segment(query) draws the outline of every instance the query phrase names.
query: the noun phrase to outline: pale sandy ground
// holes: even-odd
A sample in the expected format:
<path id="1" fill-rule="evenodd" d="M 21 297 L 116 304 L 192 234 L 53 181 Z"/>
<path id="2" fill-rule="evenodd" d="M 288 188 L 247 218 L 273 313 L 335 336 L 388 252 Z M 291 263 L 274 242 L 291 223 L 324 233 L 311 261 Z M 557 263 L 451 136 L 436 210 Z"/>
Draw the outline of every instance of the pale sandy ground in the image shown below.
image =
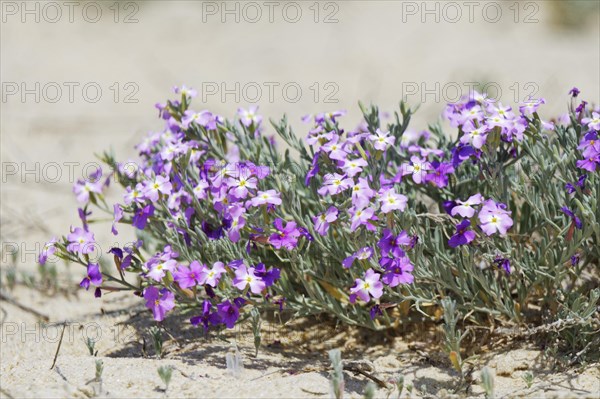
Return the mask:
<path id="1" fill-rule="evenodd" d="M 600 98 L 600 32 L 598 6 L 595 2 L 576 18 L 580 29 L 567 29 L 558 24 L 550 1 L 536 2 L 538 23 L 523 24 L 524 17 L 536 9 L 521 4 L 518 24 L 508 3 L 502 3 L 503 18 L 496 24 L 486 22 L 478 11 L 472 24 L 465 15 L 459 23 L 420 21 L 420 14 L 402 21 L 402 2 L 338 2 L 337 24 L 313 23 L 312 2 L 300 2 L 304 17 L 297 24 L 286 23 L 278 13 L 270 24 L 265 17 L 257 24 L 224 22 L 213 16 L 202 22 L 202 2 L 152 2 L 141 4 L 134 24 L 113 23 L 112 2 L 100 2 L 104 15 L 97 24 L 84 21 L 80 10 L 87 3 L 78 3 L 72 24 L 65 14 L 57 23 L 35 22 L 31 16 L 22 24 L 19 16 L 7 15 L 0 29 L 1 75 L 4 96 L 6 84 L 44 85 L 54 82 L 63 87 L 62 97 L 54 104 L 43 95 L 38 103 L 31 94 L 22 101 L 19 94 L 2 98 L 0 117 L 2 172 L 1 208 L 2 272 L 12 264 L 6 252 L 15 244 L 22 250 L 16 261 L 17 273 L 35 271 L 35 251 L 52 235 L 64 233 L 78 219 L 66 162 L 76 162 L 73 171 L 78 179 L 95 153 L 112 146 L 120 158 L 134 157 L 133 145 L 148 131 L 160 128 L 152 104 L 165 99 L 172 85 L 186 84 L 199 89 L 206 82 L 224 83 L 229 87 L 255 82 L 297 83 L 304 92 L 297 103 L 290 102 L 278 90 L 271 104 L 265 92 L 258 102 L 264 114 L 276 118 L 287 112 L 299 132 L 305 127 L 298 120 L 303 114 L 335 109 L 349 109 L 350 127 L 358 120 L 357 100 L 378 103 L 384 110 L 393 110 L 408 83 L 429 88 L 454 82 L 493 81 L 503 90 L 502 102 L 513 103 L 516 89 L 521 100 L 532 86 L 549 103 L 542 115 L 548 117 L 565 111 L 568 91 L 574 84 L 582 88 L 584 98 L 597 103 Z M 109 339 L 119 321 L 128 326 L 148 326 L 150 316 L 100 315 L 100 309 L 121 310 L 140 305 L 140 300 L 108 296 L 99 301 L 83 293 L 78 298 L 44 297 L 22 286 L 9 295 L 49 316 L 51 322 L 99 323 L 105 332 L 96 346 L 105 365 L 102 395 L 113 397 L 165 397 L 155 368 L 162 363 L 177 367 L 167 397 L 328 397 L 327 348 L 344 347 L 344 358 L 352 362 L 363 357 L 374 363 L 376 376 L 385 379 L 399 373 L 415 386 L 415 394 L 439 396 L 451 389 L 456 378 L 444 362 L 427 360 L 401 339 L 374 347 L 361 347 L 344 333 L 319 345 L 298 345 L 295 340 L 265 349 L 254 360 L 249 337 L 238 343 L 245 357 L 245 372 L 238 378 L 227 375 L 224 356 L 231 346 L 216 340 L 207 342 L 188 332 L 181 349 L 169 341 L 165 360 L 143 359 L 139 345 Z M 93 391 L 94 362 L 78 334 L 63 343 L 55 370 L 49 370 L 56 347 L 55 328 L 21 336 L 22 328 L 32 328 L 36 318 L 10 304 L 2 302 L 1 397 L 86 397 Z M 600 391 L 597 366 L 560 372 L 541 367 L 539 351 L 525 347 L 480 360 L 477 367 L 488 364 L 496 371 L 496 395 L 535 397 L 559 395 L 592 397 Z M 441 112 L 445 93 L 438 91 L 439 99 L 419 93 L 408 98 L 412 104 L 424 102 L 413 128 L 418 129 Z M 64 82 L 97 83 L 103 92 L 98 102 L 86 102 L 78 89 L 71 104 Z M 223 102 L 218 95 L 209 97 L 205 107 L 227 116 L 248 103 L 228 97 Z M 347 397 L 360 396 L 367 380 L 347 373 Z M 57 162 L 63 175 L 55 182 L 48 181 L 48 163 Z M 327 82 L 337 85 L 336 103 L 324 103 Z M 107 230 L 96 229 L 97 238 L 108 248 L 115 240 Z M 139 88 L 133 104 L 124 102 L 128 81 Z M 527 369 L 536 375 L 533 389 L 527 390 L 521 376 Z M 121 2 L 119 20 L 133 10 Z M 116 102 L 111 89 L 116 81 L 121 89 Z M 316 81 L 321 91 L 317 101 L 311 88 Z M 115 241 L 127 242 L 132 236 L 124 232 Z M 19 167 L 15 175 L 8 173 L 8 164 Z M 481 396 L 481 389 L 475 382 L 472 393 Z M 320 20 L 333 9 L 321 9 Z"/>
<path id="2" fill-rule="evenodd" d="M 302 324 L 291 330 L 274 323 L 264 327 L 263 346 L 255 359 L 252 333 L 247 325 L 225 335 L 229 343 L 213 337 L 206 340 L 198 329 L 181 328 L 183 319 L 175 317 L 166 325 L 176 339 L 165 342 L 165 357 L 161 360 L 154 358 L 151 343 L 147 342 L 149 358 L 144 358 L 142 352 L 142 335 L 149 341 L 146 329 L 152 324 L 148 312 L 139 307 L 139 302 L 128 296 L 107 296 L 95 302 L 86 294 L 68 300 L 60 296 L 49 299 L 27 288 L 19 287 L 11 294 L 50 318 L 50 323 L 44 326 L 34 316 L 6 303 L 2 305 L 2 357 L 0 382 L 3 397 L 90 397 L 96 393 L 101 397 L 181 397 L 308 398 L 329 397 L 327 349 L 341 348 L 346 364 L 358 366 L 383 381 L 403 374 L 406 383 L 414 386 L 412 397 L 446 397 L 456 386 L 459 377 L 449 366 L 445 356 L 423 339 L 407 339 L 389 336 L 369 345 L 363 342 L 367 334 L 323 324 L 308 326 Z M 498 397 L 595 398 L 599 391 L 600 371 L 596 364 L 559 372 L 532 346 L 522 343 L 514 348 L 487 352 L 464 369 L 474 370 L 468 396 L 481 398 L 483 392 L 479 382 L 479 370 L 486 365 L 495 373 L 495 392 Z M 345 371 L 346 397 L 361 398 L 368 379 Z M 244 370 L 235 377 L 226 369 L 225 356 L 236 342 L 243 356 Z M 166 395 L 156 370 L 160 364 L 174 367 L 172 380 Z M 72 323 L 66 328 L 55 368 L 50 370 L 65 319 Z M 96 359 L 103 360 L 102 391 L 94 380 Z M 96 339 L 97 358 L 90 356 L 83 340 L 84 336 Z M 522 377 L 527 371 L 534 375 L 533 385 L 528 389 Z M 390 392 L 379 388 L 376 397 L 386 397 Z"/>

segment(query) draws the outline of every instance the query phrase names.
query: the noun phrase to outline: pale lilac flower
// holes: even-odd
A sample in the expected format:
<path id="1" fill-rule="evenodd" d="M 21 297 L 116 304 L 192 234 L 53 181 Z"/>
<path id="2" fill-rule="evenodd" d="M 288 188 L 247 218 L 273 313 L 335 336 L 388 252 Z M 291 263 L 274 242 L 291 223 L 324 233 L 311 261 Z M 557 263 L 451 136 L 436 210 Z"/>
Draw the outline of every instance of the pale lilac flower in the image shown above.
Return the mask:
<path id="1" fill-rule="evenodd" d="M 250 106 L 248 110 L 241 108 L 238 109 L 238 115 L 242 124 L 246 127 L 250 127 L 254 123 L 255 126 L 258 127 L 262 121 L 262 116 L 257 115 L 258 107 L 254 106 Z"/>
<path id="2" fill-rule="evenodd" d="M 337 117 L 343 116 L 348 112 L 344 110 L 339 110 L 337 111 L 330 112 L 324 113 L 320 113 L 315 116 L 315 122 L 321 124 L 328 120 L 335 122 Z"/>
<path id="3" fill-rule="evenodd" d="M 256 177 L 252 176 L 250 171 L 246 168 L 240 168 L 239 172 L 236 177 L 231 177 L 227 179 L 227 184 L 230 189 L 229 192 L 233 194 L 236 198 L 240 199 L 244 199 L 249 195 L 249 190 L 253 190 L 257 188 L 258 181 Z"/>
<path id="4" fill-rule="evenodd" d="M 481 223 L 480 228 L 489 236 L 497 232 L 499 232 L 502 236 L 506 234 L 508 229 L 513 225 L 513 221 L 510 216 L 511 212 L 506 210 L 504 204 L 497 203 L 490 199 L 485 201 L 479 214 L 479 219 Z"/>
<path id="5" fill-rule="evenodd" d="M 324 176 L 323 186 L 318 191 L 319 194 L 323 196 L 328 194 L 333 195 L 338 194 L 347 189 L 351 187 L 354 183 L 353 179 L 347 177 L 336 173 L 331 174 L 329 173 Z"/>
<path id="6" fill-rule="evenodd" d="M 394 210 L 404 211 L 406 207 L 408 201 L 407 197 L 401 194 L 397 194 L 393 188 L 382 188 L 379 192 L 379 201 L 381 206 L 381 210 L 384 214 Z"/>
<path id="7" fill-rule="evenodd" d="M 372 256 L 374 252 L 372 248 L 368 247 L 363 247 L 352 255 L 344 259 L 342 263 L 343 267 L 347 268 L 351 267 L 355 259 L 364 260 L 370 259 Z"/>
<path id="8" fill-rule="evenodd" d="M 600 131 L 600 114 L 597 112 L 592 112 L 592 117 L 590 118 L 584 118 L 581 120 L 582 124 L 586 124 L 587 125 L 589 129 L 594 129 L 592 130 Z"/>
<path id="9" fill-rule="evenodd" d="M 146 182 L 144 190 L 144 196 L 153 202 L 157 201 L 159 197 L 159 193 L 162 193 L 166 195 L 171 195 L 172 185 L 170 182 L 168 177 L 157 175 L 153 182 Z"/>
<path id="10" fill-rule="evenodd" d="M 202 275 L 200 279 L 200 284 L 206 284 L 212 287 L 216 287 L 218 285 L 220 278 L 226 271 L 224 264 L 221 262 L 215 262 L 210 270 L 206 267 L 203 268 Z"/>
<path id="11" fill-rule="evenodd" d="M 354 287 L 350 289 L 351 296 L 350 299 L 351 303 L 353 303 L 357 297 L 365 302 L 369 302 L 372 297 L 376 299 L 382 296 L 383 292 L 383 285 L 380 281 L 380 274 L 376 273 L 373 269 L 369 268 L 366 272 L 363 279 L 356 279 Z"/>
<path id="12" fill-rule="evenodd" d="M 330 159 L 339 161 L 343 161 L 347 158 L 347 153 L 344 147 L 345 147 L 344 143 L 339 142 L 339 135 L 334 135 L 331 141 L 321 147 L 321 150 L 328 153 Z"/>
<path id="13" fill-rule="evenodd" d="M 545 99 L 541 98 L 540 99 L 528 101 L 519 106 L 519 109 L 522 114 L 527 116 L 531 116 L 536 112 L 540 105 L 545 104 Z"/>
<path id="14" fill-rule="evenodd" d="M 463 217 L 472 218 L 475 212 L 474 206 L 479 205 L 483 202 L 483 196 L 479 193 L 470 197 L 465 201 L 458 200 L 456 205 L 452 208 L 451 212 L 450 212 L 452 216 L 456 216 L 458 214 Z"/>
<path id="15" fill-rule="evenodd" d="M 204 127 L 209 130 L 213 130 L 216 129 L 216 125 L 217 119 L 212 113 L 206 110 L 198 112 L 188 110 L 184 112 L 184 116 L 182 119 L 182 124 L 184 129 L 188 129 L 192 123 L 196 123 L 199 125 Z"/>
<path id="16" fill-rule="evenodd" d="M 38 258 L 38 263 L 43 266 L 47 261 L 49 256 L 51 256 L 55 253 L 57 249 L 55 245 L 58 241 L 56 237 L 53 237 L 50 241 L 45 244 Z"/>
<path id="17" fill-rule="evenodd" d="M 372 208 L 368 207 L 363 209 L 358 209 L 353 207 L 348 210 L 351 216 L 351 226 L 349 230 L 354 231 L 361 225 L 367 225 L 368 227 L 369 222 L 373 217 L 375 212 Z"/>
<path id="18" fill-rule="evenodd" d="M 146 266 L 148 269 L 146 276 L 151 278 L 159 283 L 165 276 L 167 271 L 174 273 L 178 266 L 177 261 L 172 259 L 165 261 L 161 259 L 153 259 L 146 263 Z"/>
<path id="19" fill-rule="evenodd" d="M 233 205 L 229 210 L 229 215 L 231 218 L 231 225 L 228 231 L 228 235 L 229 239 L 233 242 L 239 241 L 240 237 L 240 231 L 245 225 L 245 220 L 244 216 L 246 211 L 242 206 L 237 205 Z"/>
<path id="20" fill-rule="evenodd" d="M 460 142 L 464 144 L 468 144 L 472 145 L 475 149 L 481 149 L 486 142 L 488 127 L 484 125 L 477 127 L 476 128 L 472 121 L 468 121 L 463 127 L 465 134 L 461 137 Z"/>
<path id="21" fill-rule="evenodd" d="M 123 218 L 123 211 L 120 205 L 118 204 L 114 204 L 113 209 L 113 217 L 114 215 L 111 231 L 113 235 L 118 235 L 118 232 L 116 228 L 116 224 Z"/>
<path id="22" fill-rule="evenodd" d="M 83 203 L 89 202 L 91 193 L 102 194 L 103 183 L 99 179 L 95 181 L 79 180 L 75 183 L 73 187 L 73 191 L 75 194 L 78 202 Z"/>
<path id="23" fill-rule="evenodd" d="M 327 211 L 316 216 L 312 218 L 314 224 L 314 228 L 316 232 L 323 236 L 327 235 L 330 223 L 333 223 L 338 217 L 338 210 L 336 207 L 330 206 Z"/>
<path id="24" fill-rule="evenodd" d="M 362 158 L 358 158 L 351 160 L 345 160 L 341 168 L 348 177 L 352 177 L 362 172 L 363 168 L 369 164 Z"/>
<path id="25" fill-rule="evenodd" d="M 95 245 L 95 239 L 93 233 L 85 230 L 82 228 L 78 227 L 74 229 L 71 227 L 71 233 L 67 235 L 67 240 L 69 241 L 66 250 L 73 253 L 88 254 L 93 252 Z"/>
<path id="26" fill-rule="evenodd" d="M 432 169 L 432 167 L 430 163 L 423 159 L 413 156 L 411 159 L 411 163 L 409 164 L 406 163 L 401 165 L 402 176 L 411 174 L 413 180 L 416 184 L 420 184 L 426 176 L 428 171 Z"/>
<path id="27" fill-rule="evenodd" d="M 282 202 L 280 195 L 276 190 L 268 190 L 266 191 L 258 191 L 255 197 L 250 200 L 250 204 L 255 207 L 257 206 L 270 204 L 271 205 L 280 205 Z"/>
<path id="28" fill-rule="evenodd" d="M 352 188 L 352 202 L 355 208 L 364 208 L 370 204 L 370 200 L 375 196 L 375 192 L 369 187 L 368 182 L 365 178 L 359 178 L 357 183 Z"/>
<path id="29" fill-rule="evenodd" d="M 127 192 L 124 196 L 124 201 L 125 205 L 129 205 L 133 203 L 142 204 L 146 199 L 143 193 L 144 189 L 142 183 L 137 183 L 135 188 L 127 187 Z"/>
<path id="30" fill-rule="evenodd" d="M 255 269 L 242 264 L 237 269 L 235 272 L 235 277 L 232 282 L 233 285 L 240 290 L 244 290 L 248 286 L 250 287 L 250 291 L 255 294 L 259 294 L 265 289 L 266 285 L 262 279 L 255 275 Z"/>
<path id="31" fill-rule="evenodd" d="M 195 197 L 200 200 L 208 198 L 207 197 L 207 189 L 209 188 L 209 184 L 206 180 L 202 179 L 200 179 L 197 184 L 192 190 Z"/>
<path id="32" fill-rule="evenodd" d="M 197 96 L 197 91 L 191 88 L 189 88 L 184 85 L 182 85 L 180 89 L 179 87 L 174 87 L 173 91 L 177 94 L 181 93 L 182 95 L 186 97 L 193 98 Z"/>
<path id="33" fill-rule="evenodd" d="M 390 146 L 394 145 L 395 141 L 395 137 L 390 135 L 389 132 L 384 132 L 377 128 L 376 133 L 369 136 L 369 140 L 373 143 L 374 148 L 380 151 L 384 151 Z"/>

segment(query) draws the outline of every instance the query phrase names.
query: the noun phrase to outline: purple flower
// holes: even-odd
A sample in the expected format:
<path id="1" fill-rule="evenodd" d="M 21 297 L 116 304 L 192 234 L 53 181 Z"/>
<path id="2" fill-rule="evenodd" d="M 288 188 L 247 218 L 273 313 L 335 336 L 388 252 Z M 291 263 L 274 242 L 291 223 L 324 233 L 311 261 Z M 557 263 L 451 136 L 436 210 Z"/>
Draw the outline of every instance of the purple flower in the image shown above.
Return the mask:
<path id="1" fill-rule="evenodd" d="M 581 220 L 577 217 L 577 215 L 567 207 L 563 206 L 561 209 L 561 211 L 571 218 L 573 223 L 578 229 L 582 229 L 583 225 Z"/>
<path id="2" fill-rule="evenodd" d="M 480 228 L 489 236 L 498 231 L 502 236 L 506 234 L 508 229 L 513 225 L 513 221 L 510 216 L 511 212 L 506 210 L 504 204 L 498 203 L 490 199 L 484 202 L 484 203 L 478 217 L 481 223 Z"/>
<path id="3" fill-rule="evenodd" d="M 443 207 L 445 212 L 449 214 L 451 214 L 452 209 L 459 204 L 455 201 L 448 200 L 443 202 L 442 207 Z"/>
<path id="4" fill-rule="evenodd" d="M 191 317 L 190 321 L 192 325 L 196 326 L 201 323 L 206 331 L 209 327 L 209 323 L 214 325 L 220 323 L 220 317 L 215 313 L 211 313 L 212 305 L 209 300 L 204 300 L 202 306 L 202 314 L 199 316 Z"/>
<path id="5" fill-rule="evenodd" d="M 472 156 L 477 157 L 477 153 L 478 154 L 472 146 L 460 144 L 452 149 L 452 156 L 453 154 L 452 163 L 453 167 L 457 168 L 461 164 Z"/>
<path id="6" fill-rule="evenodd" d="M 101 286 L 103 279 L 98 264 L 93 264 L 89 263 L 87 267 L 87 274 L 85 278 L 80 282 L 80 287 L 84 288 L 88 290 L 91 284 L 95 286 Z"/>
<path id="7" fill-rule="evenodd" d="M 510 274 L 511 272 L 511 267 L 509 259 L 500 257 L 501 256 L 497 256 L 494 260 L 494 262 L 496 266 L 505 270 L 506 274 Z"/>
<path id="8" fill-rule="evenodd" d="M 380 264 L 386 269 L 382 279 L 385 284 L 391 287 L 394 287 L 400 284 L 411 284 L 414 280 L 414 276 L 410 273 L 415 269 L 409 258 L 405 256 L 391 258 L 385 257 L 380 260 Z"/>
<path id="9" fill-rule="evenodd" d="M 395 257 L 401 257 L 405 256 L 405 251 L 400 247 L 405 246 L 411 246 L 411 239 L 405 230 L 401 231 L 398 236 L 394 236 L 393 232 L 388 229 L 384 229 L 382 238 L 378 242 L 378 246 L 380 249 L 382 256 L 387 256 L 390 252 Z"/>
<path id="10" fill-rule="evenodd" d="M 431 164 L 434 169 L 430 173 L 425 176 L 425 182 L 432 182 L 436 186 L 442 188 L 447 186 L 449 180 L 448 175 L 452 174 L 455 170 L 452 164 L 443 162 L 433 161 Z"/>
<path id="11" fill-rule="evenodd" d="M 333 223 L 338 217 L 338 210 L 336 207 L 330 206 L 327 211 L 316 216 L 312 218 L 314 224 L 314 228 L 316 232 L 323 236 L 327 235 L 330 223 Z"/>
<path id="12" fill-rule="evenodd" d="M 580 90 L 576 87 L 573 87 L 569 92 L 570 95 L 574 98 L 575 98 L 580 94 Z"/>
<path id="13" fill-rule="evenodd" d="M 600 141 L 596 132 L 591 131 L 586 133 L 580 142 L 577 148 L 581 151 L 584 158 L 588 158 L 600 155 Z"/>
<path id="14" fill-rule="evenodd" d="M 160 290 L 156 287 L 150 286 L 144 290 L 144 297 L 146 301 L 146 307 L 152 310 L 155 321 L 162 321 L 164 318 L 166 313 L 175 307 L 174 294 L 165 288 Z"/>
<path id="15" fill-rule="evenodd" d="M 313 157 L 311 168 L 308 172 L 305 178 L 305 186 L 309 186 L 310 182 L 313 177 L 317 176 L 320 170 L 318 163 L 319 156 L 320 152 L 317 152 Z"/>
<path id="16" fill-rule="evenodd" d="M 221 322 L 225 324 L 227 328 L 232 329 L 235 325 L 235 324 L 239 317 L 239 310 L 238 305 L 237 307 L 235 303 L 231 303 L 228 299 L 220 304 L 217 305 L 218 314 L 221 318 Z"/>
<path id="17" fill-rule="evenodd" d="M 280 279 L 280 269 L 273 267 L 271 269 L 267 270 L 265 265 L 262 263 L 258 263 L 255 267 L 254 273 L 265 283 L 266 287 L 272 286 L 276 280 Z"/>
<path id="18" fill-rule="evenodd" d="M 301 234 L 297 227 L 296 223 L 292 221 L 286 223 L 285 228 L 283 225 L 283 220 L 279 218 L 274 220 L 274 225 L 277 231 L 269 237 L 269 243 L 273 245 L 274 248 L 279 249 L 283 247 L 288 250 L 291 250 L 296 247 L 298 242 L 298 238 Z"/>
<path id="19" fill-rule="evenodd" d="M 74 253 L 87 254 L 93 252 L 95 242 L 94 233 L 86 231 L 82 228 L 78 227 L 71 230 L 71 233 L 67 235 L 67 240 L 70 242 L 67 246 L 67 251 Z"/>
<path id="20" fill-rule="evenodd" d="M 471 223 L 469 220 L 465 219 L 456 226 L 456 234 L 451 237 L 448 243 L 450 247 L 454 248 L 461 245 L 465 245 L 471 242 L 475 239 L 476 233 L 473 231 L 467 229 Z"/>
<path id="21" fill-rule="evenodd" d="M 200 264 L 197 260 L 190 263 L 189 268 L 184 266 L 180 266 L 178 270 L 174 274 L 174 280 L 178 283 L 181 288 L 187 288 L 194 287 L 199 284 L 202 284 L 202 278 L 204 270 L 206 266 Z"/>
<path id="22" fill-rule="evenodd" d="M 596 155 L 582 160 L 578 160 L 576 163 L 576 166 L 581 169 L 588 170 L 586 171 L 594 172 L 599 164 L 600 164 L 600 155 Z"/>
<path id="23" fill-rule="evenodd" d="M 133 217 L 132 222 L 133 226 L 141 230 L 145 228 L 149 217 L 153 216 L 155 208 L 152 204 L 150 204 L 139 210 Z"/>
<path id="24" fill-rule="evenodd" d="M 377 298 L 381 297 L 383 293 L 383 285 L 380 281 L 380 274 L 376 273 L 373 269 L 369 268 L 366 272 L 363 279 L 355 279 L 355 286 L 350 289 L 350 302 L 354 303 L 357 297 L 366 302 L 370 302 L 370 297 Z"/>
<path id="25" fill-rule="evenodd" d="M 587 174 L 581 174 L 583 175 L 579 176 L 578 180 L 574 185 L 570 183 L 566 183 L 565 186 L 566 191 L 571 194 L 575 192 L 576 190 L 575 186 L 579 187 L 583 190 L 585 190 L 585 182 L 587 178 Z"/>
<path id="26" fill-rule="evenodd" d="M 577 253 L 570 257 L 571 264 L 572 266 L 576 266 L 579 263 L 580 259 L 580 255 Z"/>
<path id="27" fill-rule="evenodd" d="M 370 316 L 372 320 L 381 315 L 383 315 L 383 311 L 379 305 L 377 304 L 370 309 Z"/>

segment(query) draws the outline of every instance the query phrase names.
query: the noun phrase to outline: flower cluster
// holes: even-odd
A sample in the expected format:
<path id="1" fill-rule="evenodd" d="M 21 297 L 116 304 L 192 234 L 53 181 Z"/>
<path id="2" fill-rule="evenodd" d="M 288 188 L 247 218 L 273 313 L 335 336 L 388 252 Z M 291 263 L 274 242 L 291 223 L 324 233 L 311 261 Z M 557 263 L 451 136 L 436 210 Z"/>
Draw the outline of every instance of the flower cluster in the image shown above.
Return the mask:
<path id="1" fill-rule="evenodd" d="M 450 214 L 453 216 L 459 216 L 464 218 L 456 227 L 456 232 L 450 239 L 448 243 L 451 247 L 455 247 L 468 244 L 475 239 L 476 233 L 472 230 L 467 229 L 473 224 L 472 219 L 477 212 L 478 213 L 479 229 L 488 236 L 498 233 L 504 236 L 514 223 L 510 216 L 512 212 L 507 210 L 505 204 L 496 202 L 492 199 L 485 200 L 481 194 L 476 194 L 463 201 L 459 200 L 449 205 Z"/>

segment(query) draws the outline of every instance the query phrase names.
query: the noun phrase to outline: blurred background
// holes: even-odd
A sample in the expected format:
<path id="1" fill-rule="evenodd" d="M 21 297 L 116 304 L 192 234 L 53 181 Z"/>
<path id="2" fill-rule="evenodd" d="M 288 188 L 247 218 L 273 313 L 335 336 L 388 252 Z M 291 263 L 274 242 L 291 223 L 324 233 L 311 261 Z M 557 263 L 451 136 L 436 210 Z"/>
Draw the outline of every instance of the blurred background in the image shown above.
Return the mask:
<path id="1" fill-rule="evenodd" d="M 119 159 L 135 158 L 134 146 L 148 132 L 163 128 L 153 104 L 172 97 L 171 87 L 184 84 L 201 92 L 193 103 L 194 110 L 206 109 L 231 118 L 238 108 L 257 104 L 265 117 L 278 118 L 287 113 L 297 133 L 304 136 L 307 128 L 299 119 L 306 114 L 343 109 L 350 111 L 344 125 L 351 129 L 359 120 L 358 101 L 378 104 L 382 110 L 395 111 L 401 98 L 421 107 L 411 128 L 422 129 L 438 118 L 446 102 L 455 101 L 470 88 L 485 90 L 505 104 L 542 97 L 548 102 L 541 112 L 546 119 L 567 111 L 569 89 L 575 85 L 582 90 L 581 97 L 597 104 L 600 97 L 600 6 L 598 1 L 495 1 L 453 2 L 429 1 L 332 1 L 258 2 L 223 1 L 70 2 L 3 1 L 0 38 L 2 95 L 0 124 L 2 168 L 1 210 L 2 266 L 8 265 L 16 244 L 19 251 L 19 267 L 34 267 L 36 255 L 47 238 L 67 233 L 70 225 L 78 225 L 77 204 L 71 189 L 73 182 L 94 170 L 95 154 L 112 147 Z M 94 229 L 100 242 L 127 242 L 127 232 L 112 238 L 109 229 Z M 119 190 L 111 190 L 115 200 L 120 198 Z"/>

